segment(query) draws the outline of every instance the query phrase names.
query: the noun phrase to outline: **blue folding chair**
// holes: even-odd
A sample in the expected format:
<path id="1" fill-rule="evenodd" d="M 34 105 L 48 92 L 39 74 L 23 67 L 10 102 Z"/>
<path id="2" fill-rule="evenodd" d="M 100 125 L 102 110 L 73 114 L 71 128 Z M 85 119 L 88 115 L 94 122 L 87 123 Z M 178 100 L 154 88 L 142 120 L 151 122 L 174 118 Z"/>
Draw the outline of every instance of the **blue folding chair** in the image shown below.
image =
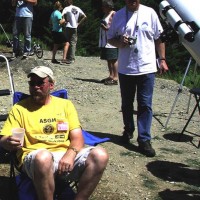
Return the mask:
<path id="1" fill-rule="evenodd" d="M 37 197 L 35 189 L 31 180 L 23 173 L 19 173 L 16 177 L 15 173 L 15 169 L 18 167 L 15 164 L 15 156 L 11 155 L 10 168 L 10 179 L 12 184 L 11 184 L 13 187 L 13 182 L 16 187 L 12 190 L 16 190 L 18 194 L 17 199 L 22 200 L 37 200 Z M 73 188 L 77 186 L 76 183 L 64 183 L 60 180 L 56 180 L 56 187 L 54 196 L 54 200 L 59 200 L 66 199 L 70 200 L 74 199 L 75 195 Z M 85 144 L 93 146 L 96 146 L 97 144 L 105 142 L 111 140 L 108 138 L 100 138 L 93 135 L 84 130 L 82 130 L 83 135 L 85 143 Z M 28 97 L 30 95 L 20 92 L 14 92 L 13 97 L 13 104 L 15 104 L 20 101 Z M 62 90 L 58 90 L 51 93 L 51 95 L 67 99 L 68 95 L 67 90 L 63 89 Z M 12 200 L 15 198 L 11 197 Z M 2 151 L 1 149 L 0 152 Z"/>

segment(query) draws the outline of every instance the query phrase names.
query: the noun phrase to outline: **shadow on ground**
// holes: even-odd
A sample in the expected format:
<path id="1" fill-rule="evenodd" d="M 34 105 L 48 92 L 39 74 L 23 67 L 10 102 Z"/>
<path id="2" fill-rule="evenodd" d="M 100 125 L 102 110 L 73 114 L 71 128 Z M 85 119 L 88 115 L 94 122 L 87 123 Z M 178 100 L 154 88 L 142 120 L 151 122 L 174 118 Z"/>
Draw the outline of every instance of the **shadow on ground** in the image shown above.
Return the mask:
<path id="1" fill-rule="evenodd" d="M 175 182 L 183 182 L 191 186 L 195 186 L 199 187 L 200 185 L 200 170 L 192 168 L 187 165 L 180 163 L 171 162 L 167 161 L 157 161 L 159 160 L 150 162 L 146 165 L 148 170 L 149 171 L 155 176 L 164 180 L 164 181 Z"/>
<path id="2" fill-rule="evenodd" d="M 193 142 L 194 138 L 197 137 L 199 138 L 200 135 L 190 132 L 187 131 L 187 133 L 189 133 L 192 135 L 188 135 L 184 133 L 184 134 L 174 132 L 165 134 L 162 136 L 167 140 L 168 140 L 176 142 L 190 142 L 194 147 L 198 148 L 198 144 L 195 144 L 195 142 Z"/>
<path id="3" fill-rule="evenodd" d="M 172 190 L 167 189 L 163 191 L 158 193 L 162 200 L 199 200 L 200 198 L 200 192 L 195 191 L 191 191 L 177 190 L 172 191 Z"/>
<path id="4" fill-rule="evenodd" d="M 125 144 L 120 141 L 121 136 L 108 133 L 104 133 L 100 132 L 88 131 L 88 130 L 86 131 L 93 135 L 101 138 L 109 138 L 111 139 L 107 142 L 111 142 L 120 146 L 122 146 L 126 148 L 127 150 L 132 151 L 139 153 L 140 153 L 138 149 L 138 148 L 139 147 L 132 143 L 126 144 Z"/>
<path id="5" fill-rule="evenodd" d="M 104 84 L 100 81 L 102 80 L 96 79 L 87 79 L 77 78 L 73 78 L 76 80 L 80 80 L 86 82 L 90 82 Z"/>

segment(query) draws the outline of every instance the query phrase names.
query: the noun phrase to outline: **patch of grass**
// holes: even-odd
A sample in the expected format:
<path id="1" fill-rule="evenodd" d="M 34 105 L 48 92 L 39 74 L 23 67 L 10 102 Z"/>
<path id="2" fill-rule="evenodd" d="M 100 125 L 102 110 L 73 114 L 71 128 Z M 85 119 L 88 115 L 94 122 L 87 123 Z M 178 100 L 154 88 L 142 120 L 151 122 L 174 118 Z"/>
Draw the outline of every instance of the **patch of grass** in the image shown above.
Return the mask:
<path id="1" fill-rule="evenodd" d="M 175 154 L 183 154 L 183 151 L 181 150 L 170 148 L 160 148 L 162 151 Z"/>
<path id="2" fill-rule="evenodd" d="M 9 49 L 8 47 L 4 45 L 0 45 L 0 52 L 5 52 L 12 51 L 10 47 Z"/>
<path id="3" fill-rule="evenodd" d="M 120 155 L 123 156 L 131 156 L 131 157 L 137 154 L 136 153 L 136 152 L 127 151 L 125 152 L 121 152 Z M 142 156 L 142 155 L 141 154 L 141 156 Z"/>
<path id="4" fill-rule="evenodd" d="M 200 160 L 199 160 L 188 158 L 187 160 L 186 158 L 186 163 L 190 166 L 195 167 L 199 167 L 200 165 Z"/>
<path id="5" fill-rule="evenodd" d="M 143 182 L 143 186 L 151 190 L 153 190 L 157 189 L 157 185 L 155 181 L 144 175 L 141 175 Z"/>
<path id="6" fill-rule="evenodd" d="M 200 187 L 197 187 L 189 185 L 183 188 L 187 189 L 185 190 L 191 191 L 195 191 L 200 192 Z"/>
<path id="7" fill-rule="evenodd" d="M 161 137 L 157 135 L 158 136 L 156 136 L 152 139 L 157 140 L 162 140 L 162 138 Z"/>

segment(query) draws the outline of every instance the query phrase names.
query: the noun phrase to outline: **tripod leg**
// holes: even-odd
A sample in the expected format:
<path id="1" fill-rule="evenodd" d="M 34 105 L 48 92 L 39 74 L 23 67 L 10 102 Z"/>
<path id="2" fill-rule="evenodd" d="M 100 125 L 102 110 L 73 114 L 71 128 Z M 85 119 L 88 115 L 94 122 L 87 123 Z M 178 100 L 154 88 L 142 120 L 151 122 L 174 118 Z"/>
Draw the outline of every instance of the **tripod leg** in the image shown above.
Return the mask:
<path id="1" fill-rule="evenodd" d="M 188 64 L 183 77 L 182 81 L 179 86 L 178 93 L 176 96 L 176 97 L 171 110 L 166 122 L 164 128 L 168 128 L 167 127 L 169 120 L 170 119 L 176 103 L 179 95 L 182 91 L 182 87 L 186 76 L 188 72 L 191 62 L 192 58 L 190 57 Z"/>

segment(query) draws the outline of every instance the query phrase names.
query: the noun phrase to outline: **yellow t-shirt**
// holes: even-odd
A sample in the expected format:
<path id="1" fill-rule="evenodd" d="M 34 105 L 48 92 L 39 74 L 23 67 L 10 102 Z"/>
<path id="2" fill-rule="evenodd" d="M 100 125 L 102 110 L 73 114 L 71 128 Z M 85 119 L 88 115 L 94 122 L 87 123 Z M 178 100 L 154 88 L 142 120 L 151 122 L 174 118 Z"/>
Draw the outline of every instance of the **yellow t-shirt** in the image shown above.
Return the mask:
<path id="1" fill-rule="evenodd" d="M 51 96 L 51 100 L 49 104 L 41 106 L 35 105 L 30 97 L 21 101 L 13 106 L 12 110 L 9 112 L 9 116 L 5 123 L 1 132 L 1 135 L 11 135 L 12 128 L 22 127 L 26 131 L 25 135 L 23 148 L 17 152 L 17 156 L 21 165 L 24 158 L 30 151 L 42 148 L 48 149 L 50 151 L 66 151 L 68 146 L 70 145 L 69 136 L 69 131 L 77 128 L 81 128 L 76 109 L 71 101 L 69 100 Z"/>

